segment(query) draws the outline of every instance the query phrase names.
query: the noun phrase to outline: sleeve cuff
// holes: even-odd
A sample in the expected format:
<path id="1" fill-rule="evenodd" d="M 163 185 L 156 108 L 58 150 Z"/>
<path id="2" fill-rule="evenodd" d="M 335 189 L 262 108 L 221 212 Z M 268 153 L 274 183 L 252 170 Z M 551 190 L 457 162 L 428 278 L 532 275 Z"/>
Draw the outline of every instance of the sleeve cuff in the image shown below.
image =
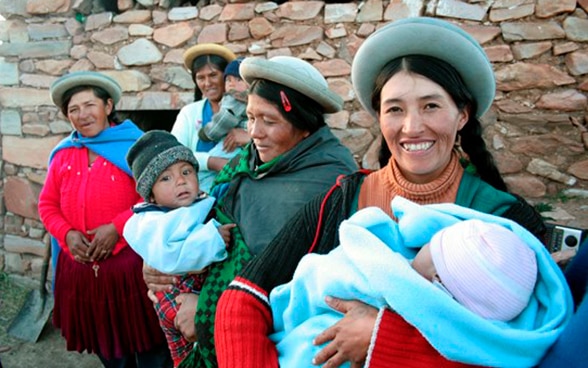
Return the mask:
<path id="1" fill-rule="evenodd" d="M 211 155 L 207 152 L 194 152 L 195 157 L 198 162 L 199 167 L 199 171 L 203 170 L 208 171 L 209 169 L 208 164 L 208 160 L 210 156 Z"/>
<path id="2" fill-rule="evenodd" d="M 365 364 L 365 367 L 369 367 L 375 346 L 380 326 L 383 316 L 385 309 L 386 308 L 381 308 L 378 313 L 377 317 L 372 334 Z"/>

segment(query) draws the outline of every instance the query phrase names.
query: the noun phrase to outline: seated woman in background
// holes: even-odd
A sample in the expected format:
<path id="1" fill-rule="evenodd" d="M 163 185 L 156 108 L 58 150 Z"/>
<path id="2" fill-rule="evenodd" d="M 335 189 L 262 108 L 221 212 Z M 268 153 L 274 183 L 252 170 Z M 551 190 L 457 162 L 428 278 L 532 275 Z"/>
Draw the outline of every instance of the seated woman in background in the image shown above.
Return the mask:
<path id="1" fill-rule="evenodd" d="M 218 143 L 199 139 L 199 131 L 212 121 L 213 115 L 220 111 L 220 103 L 225 91 L 225 85 L 224 72 L 226 68 L 235 58 L 234 53 L 226 47 L 210 43 L 204 43 L 193 46 L 186 50 L 183 56 L 185 67 L 191 72 L 195 87 L 195 102 L 188 104 L 181 109 L 171 130 L 172 134 L 183 144 L 192 150 L 198 162 L 200 170 L 198 174 L 200 185 L 203 191 L 208 192 L 213 182 L 215 177 L 228 160 L 237 154 L 238 150 L 227 151 L 223 149 L 223 142 Z M 245 131 L 241 130 L 239 135 L 235 138 L 233 147 L 242 146 L 248 142 L 249 138 Z"/>

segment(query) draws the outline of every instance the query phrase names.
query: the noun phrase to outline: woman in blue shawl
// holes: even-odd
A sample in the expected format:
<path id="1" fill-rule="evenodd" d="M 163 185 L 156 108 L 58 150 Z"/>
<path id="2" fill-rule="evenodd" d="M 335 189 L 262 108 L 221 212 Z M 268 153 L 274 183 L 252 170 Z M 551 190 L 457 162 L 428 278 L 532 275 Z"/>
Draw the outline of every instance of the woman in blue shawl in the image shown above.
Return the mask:
<path id="1" fill-rule="evenodd" d="M 55 300 L 53 323 L 60 330 L 67 343 L 67 349 L 97 354 L 105 367 L 163 367 L 172 366 L 165 340 L 142 278 L 142 260 L 128 245 L 122 236 L 124 225 L 132 214 L 131 206 L 141 200 L 135 189 L 135 183 L 125 159 L 128 149 L 143 133 L 131 120 L 118 123 L 114 117 L 115 107 L 121 96 L 120 86 L 110 78 L 97 72 L 76 72 L 62 76 L 51 85 L 51 98 L 71 123 L 74 131 L 56 146 L 50 156 L 47 177 L 39 199 L 39 213 L 44 226 L 51 235 L 54 253 L 54 288 Z"/>

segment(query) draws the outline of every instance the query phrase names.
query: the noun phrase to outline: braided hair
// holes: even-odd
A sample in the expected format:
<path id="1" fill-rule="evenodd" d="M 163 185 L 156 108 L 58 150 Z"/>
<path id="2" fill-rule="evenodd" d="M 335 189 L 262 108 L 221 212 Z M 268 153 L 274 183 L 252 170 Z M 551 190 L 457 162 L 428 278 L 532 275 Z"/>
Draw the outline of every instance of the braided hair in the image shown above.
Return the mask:
<path id="1" fill-rule="evenodd" d="M 482 127 L 480 121 L 476 118 L 477 104 L 457 71 L 449 64 L 439 59 L 423 55 L 409 55 L 390 61 L 380 72 L 376 80 L 371 102 L 375 111 L 379 111 L 381 100 L 381 92 L 387 81 L 400 71 L 404 71 L 420 75 L 439 85 L 449 94 L 459 110 L 469 109 L 469 119 L 462 129 L 457 132 L 462 149 L 467 155 L 480 178 L 497 189 L 507 191 L 506 185 L 499 172 L 492 155 L 488 150 L 482 135 Z M 383 139 L 379 157 L 380 166 L 386 165 L 391 155 L 385 139 Z"/>

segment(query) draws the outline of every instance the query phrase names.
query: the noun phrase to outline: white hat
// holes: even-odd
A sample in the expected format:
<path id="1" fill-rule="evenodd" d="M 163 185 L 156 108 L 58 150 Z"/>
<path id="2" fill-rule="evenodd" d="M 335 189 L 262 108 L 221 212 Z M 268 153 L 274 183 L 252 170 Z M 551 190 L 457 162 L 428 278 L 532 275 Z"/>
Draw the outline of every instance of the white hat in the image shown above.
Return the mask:
<path id="1" fill-rule="evenodd" d="M 440 19 L 424 17 L 417 17 L 404 19 L 387 24 L 368 37 L 359 48 L 352 63 L 351 79 L 359 100 L 363 107 L 374 116 L 375 112 L 371 105 L 371 98 L 377 76 L 385 65 L 392 60 L 409 55 L 423 55 L 437 58 L 451 65 L 458 72 L 477 104 L 477 117 L 482 116 L 491 106 L 495 96 L 496 84 L 492 66 L 480 44 L 470 35 L 459 27 Z"/>
<path id="2" fill-rule="evenodd" d="M 467 308 L 485 318 L 504 321 L 508 321 L 518 316 L 527 305 L 534 290 L 537 277 L 537 263 L 534 251 L 513 232 L 502 226 L 474 219 L 463 221 L 437 232 L 430 241 L 430 249 L 433 262 L 441 282 L 457 301 Z"/>
<path id="3" fill-rule="evenodd" d="M 319 71 L 309 63 L 299 58 L 288 56 L 277 56 L 268 60 L 266 59 L 250 57 L 245 59 L 240 66 L 240 74 L 245 81 L 250 84 L 256 79 L 266 79 L 283 85 L 293 89 L 314 100 L 323 107 L 326 113 L 332 113 L 340 111 L 343 105 L 343 100 L 339 95 L 329 89 L 327 81 Z"/>
<path id="4" fill-rule="evenodd" d="M 98 72 L 92 71 L 79 71 L 66 74 L 54 81 L 50 87 L 51 99 L 55 105 L 61 108 L 63 104 L 63 95 L 69 90 L 75 87 L 82 86 L 92 86 L 99 87 L 105 90 L 113 100 L 115 105 L 119 102 L 122 94 L 121 88 L 115 80 L 108 76 Z"/>

